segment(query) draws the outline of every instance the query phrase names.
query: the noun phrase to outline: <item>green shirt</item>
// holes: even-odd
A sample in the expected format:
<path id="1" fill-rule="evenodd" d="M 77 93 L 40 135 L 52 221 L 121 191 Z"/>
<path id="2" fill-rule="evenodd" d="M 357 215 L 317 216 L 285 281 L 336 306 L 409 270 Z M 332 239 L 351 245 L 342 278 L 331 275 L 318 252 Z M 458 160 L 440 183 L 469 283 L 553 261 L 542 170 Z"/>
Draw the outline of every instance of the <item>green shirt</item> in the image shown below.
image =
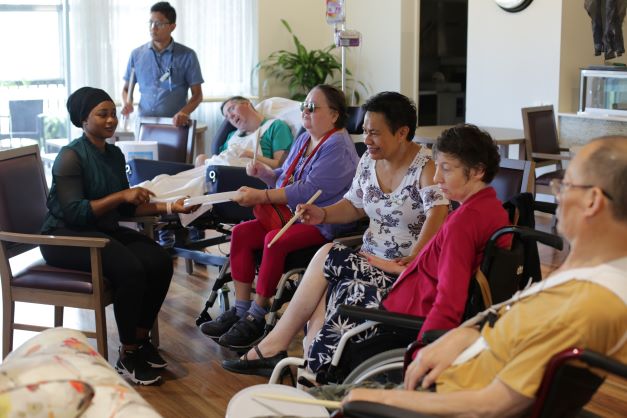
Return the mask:
<path id="1" fill-rule="evenodd" d="M 97 218 L 92 211 L 90 201 L 100 199 L 109 195 L 129 188 L 128 182 L 125 171 L 125 159 L 119 147 L 106 143 L 104 153 L 91 143 L 87 137 L 84 135 L 62 148 L 54 163 L 52 170 L 53 179 L 47 202 L 48 212 L 41 231 L 47 233 L 59 227 L 64 227 L 82 230 L 86 229 L 113 230 L 118 228 L 117 222 L 121 216 L 133 216 L 136 207 L 130 203 L 125 203 Z"/>
<path id="2" fill-rule="evenodd" d="M 289 150 L 293 141 L 293 135 L 288 125 L 283 120 L 275 119 L 261 137 L 260 145 L 261 147 L 262 155 L 267 158 L 273 159 L 276 151 Z M 221 152 L 227 149 L 229 141 L 237 131 L 233 131 L 228 134 L 227 139 L 224 144 L 220 148 L 220 152 Z M 268 119 L 264 119 L 260 126 L 264 124 Z"/>

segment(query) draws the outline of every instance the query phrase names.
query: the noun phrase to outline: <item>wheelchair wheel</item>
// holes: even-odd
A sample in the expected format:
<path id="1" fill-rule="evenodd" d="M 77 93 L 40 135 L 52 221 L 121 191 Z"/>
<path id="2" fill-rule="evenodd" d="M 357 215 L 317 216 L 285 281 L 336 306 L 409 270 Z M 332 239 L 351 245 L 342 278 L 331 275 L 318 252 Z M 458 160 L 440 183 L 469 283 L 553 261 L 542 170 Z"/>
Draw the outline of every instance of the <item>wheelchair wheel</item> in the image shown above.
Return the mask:
<path id="1" fill-rule="evenodd" d="M 374 381 L 381 383 L 402 383 L 403 379 L 403 359 L 406 348 L 399 348 L 380 353 L 366 360 L 350 372 L 348 376 L 344 379 L 343 384 L 349 384 L 359 383 L 367 380 Z"/>

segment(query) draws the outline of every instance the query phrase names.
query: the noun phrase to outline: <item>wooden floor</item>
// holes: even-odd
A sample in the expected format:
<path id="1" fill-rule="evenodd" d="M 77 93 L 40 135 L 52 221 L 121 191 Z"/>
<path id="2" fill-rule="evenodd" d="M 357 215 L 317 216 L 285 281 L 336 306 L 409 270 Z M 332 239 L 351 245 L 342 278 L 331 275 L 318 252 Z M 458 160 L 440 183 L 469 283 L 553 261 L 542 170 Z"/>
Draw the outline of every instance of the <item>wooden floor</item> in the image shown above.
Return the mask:
<path id="1" fill-rule="evenodd" d="M 223 359 L 234 357 L 233 353 L 220 347 L 202 334 L 195 325 L 196 316 L 203 307 L 217 269 L 197 267 L 192 275 L 186 275 L 183 262 L 175 261 L 175 275 L 169 292 L 160 315 L 161 352 L 170 364 L 163 375 L 164 379 L 162 385 L 137 388 L 141 395 L 165 417 L 224 417 L 227 405 L 231 397 L 240 390 L 249 386 L 268 382 L 266 378 L 233 374 L 223 370 L 219 364 Z M 587 408 L 592 412 L 603 417 L 627 417 L 627 387 L 624 382 L 611 381 L 606 383 Z M 17 316 L 40 317 L 40 323 L 52 322 L 52 310 L 31 305 L 22 305 L 17 308 Z M 565 256 L 565 252 L 557 252 L 541 246 L 540 251 L 545 275 L 559 265 Z M 107 313 L 109 342 L 109 360 L 112 365 L 118 357 L 116 351 L 119 344 L 112 311 L 110 306 Z M 65 326 L 74 327 L 82 326 L 93 327 L 93 318 L 91 314 L 77 310 L 66 315 Z M 16 332 L 16 345 L 34 334 L 26 332 Z M 547 227 L 548 219 L 538 217 L 540 229 Z M 299 352 L 299 342 L 294 342 L 291 352 Z M 620 411 L 613 414 L 609 410 Z"/>

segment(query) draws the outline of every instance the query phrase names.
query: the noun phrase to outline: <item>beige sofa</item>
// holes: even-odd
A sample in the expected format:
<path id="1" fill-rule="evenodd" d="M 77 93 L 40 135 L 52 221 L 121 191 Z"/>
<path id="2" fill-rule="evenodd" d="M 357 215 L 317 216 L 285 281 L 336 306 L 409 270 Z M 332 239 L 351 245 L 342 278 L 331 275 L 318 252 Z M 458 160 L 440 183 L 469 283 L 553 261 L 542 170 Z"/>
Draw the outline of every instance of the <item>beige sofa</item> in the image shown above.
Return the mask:
<path id="1" fill-rule="evenodd" d="M 40 333 L 9 354 L 0 367 L 0 417 L 80 417 L 84 418 L 119 417 L 161 417 L 89 344 L 85 336 L 77 331 L 60 328 L 53 328 Z"/>

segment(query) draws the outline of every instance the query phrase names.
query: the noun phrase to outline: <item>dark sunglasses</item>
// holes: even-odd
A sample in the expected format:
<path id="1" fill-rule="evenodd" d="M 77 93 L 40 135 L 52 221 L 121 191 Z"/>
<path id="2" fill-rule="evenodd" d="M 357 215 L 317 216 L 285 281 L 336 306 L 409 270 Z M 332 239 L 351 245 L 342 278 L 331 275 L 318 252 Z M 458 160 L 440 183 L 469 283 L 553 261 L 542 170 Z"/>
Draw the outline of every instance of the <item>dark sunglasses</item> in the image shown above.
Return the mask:
<path id="1" fill-rule="evenodd" d="M 302 113 L 306 110 L 310 113 L 314 113 L 316 109 L 325 108 L 332 108 L 328 106 L 323 106 L 315 104 L 312 102 L 301 102 L 300 105 L 300 109 Z"/>

